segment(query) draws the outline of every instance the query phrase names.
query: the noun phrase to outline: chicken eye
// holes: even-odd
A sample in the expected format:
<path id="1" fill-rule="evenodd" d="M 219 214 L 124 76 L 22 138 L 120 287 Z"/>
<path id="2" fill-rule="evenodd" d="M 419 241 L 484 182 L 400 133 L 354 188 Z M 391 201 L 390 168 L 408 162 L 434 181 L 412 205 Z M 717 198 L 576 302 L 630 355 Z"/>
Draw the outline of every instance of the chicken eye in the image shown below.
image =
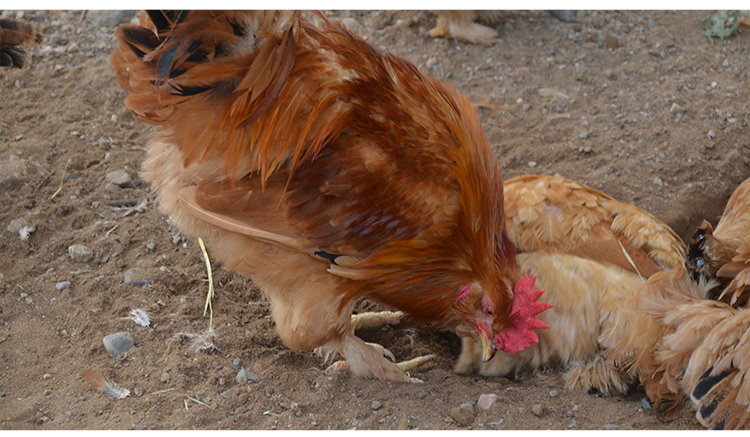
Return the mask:
<path id="1" fill-rule="evenodd" d="M 491 308 L 487 308 L 486 310 L 486 314 L 489 315 L 493 315 L 493 312 Z"/>

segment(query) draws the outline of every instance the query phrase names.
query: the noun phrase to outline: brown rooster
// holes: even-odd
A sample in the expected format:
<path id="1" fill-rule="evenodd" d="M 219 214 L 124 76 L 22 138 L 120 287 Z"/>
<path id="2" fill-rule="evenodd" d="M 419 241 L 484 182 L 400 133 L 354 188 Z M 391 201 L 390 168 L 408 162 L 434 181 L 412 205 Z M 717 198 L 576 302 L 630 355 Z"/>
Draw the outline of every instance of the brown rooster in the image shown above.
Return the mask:
<path id="1" fill-rule="evenodd" d="M 641 310 L 641 300 L 667 284 L 675 277 L 687 277 L 684 261 L 684 244 L 670 228 L 646 212 L 632 205 L 620 202 L 603 193 L 571 180 L 547 176 L 520 176 L 504 182 L 507 233 L 518 252 L 517 258 L 522 269 L 539 276 L 539 285 L 546 291 L 540 300 L 555 306 L 538 317 L 551 327 L 538 333 L 540 342 L 515 355 L 499 352 L 488 362 L 480 362 L 478 346 L 470 339 L 464 339 L 462 353 L 454 368 L 459 374 L 475 371 L 484 376 L 507 376 L 524 369 L 534 369 L 544 365 L 560 362 L 566 370 L 564 377 L 566 389 L 597 390 L 608 396 L 613 392 L 626 393 L 631 385 L 651 370 L 651 350 L 662 334 L 657 319 Z"/>
<path id="2" fill-rule="evenodd" d="M 421 74 L 411 63 L 377 50 L 339 24 L 324 19 L 318 28 L 295 11 L 181 11 L 145 13 L 140 26 L 123 25 L 115 32 L 121 43 L 111 58 L 120 85 L 130 93 L 125 103 L 138 119 L 161 126 L 151 142 L 144 175 L 159 192 L 160 206 L 184 231 L 203 238 L 223 266 L 253 278 L 269 299 L 279 335 L 287 346 L 301 350 L 317 349 L 324 354 L 342 353 L 354 374 L 383 380 L 416 381 L 351 332 L 351 314 L 357 298 L 364 297 L 394 307 L 418 322 L 433 322 L 484 344 L 484 358 L 489 359 L 494 349 L 523 348 L 537 339 L 531 328 L 539 327 L 530 281 L 523 281 L 513 248 L 504 232 L 501 173 L 470 101 L 449 86 Z"/>
<path id="3" fill-rule="evenodd" d="M 0 21 L 0 67 L 5 67 L 23 69 L 29 68 L 31 61 L 29 55 L 19 46 L 28 45 L 36 45 L 42 43 L 42 35 L 36 31 L 31 24 L 22 21 L 3 18 Z"/>

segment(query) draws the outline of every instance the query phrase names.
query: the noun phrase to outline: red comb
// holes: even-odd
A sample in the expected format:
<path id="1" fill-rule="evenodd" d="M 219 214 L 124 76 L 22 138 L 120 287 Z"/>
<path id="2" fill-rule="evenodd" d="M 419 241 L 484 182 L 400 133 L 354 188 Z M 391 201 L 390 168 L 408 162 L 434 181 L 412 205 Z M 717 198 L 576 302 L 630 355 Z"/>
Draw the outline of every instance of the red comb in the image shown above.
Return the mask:
<path id="1" fill-rule="evenodd" d="M 519 352 L 538 342 L 538 336 L 532 329 L 548 329 L 549 325 L 534 317 L 545 310 L 553 307 L 553 305 L 543 302 L 536 301 L 544 292 L 543 290 L 534 290 L 533 287 L 536 277 L 531 278 L 527 276 L 517 283 L 514 290 L 514 296 L 512 304 L 511 313 L 515 318 L 509 327 L 495 335 L 495 346 L 511 355 Z"/>

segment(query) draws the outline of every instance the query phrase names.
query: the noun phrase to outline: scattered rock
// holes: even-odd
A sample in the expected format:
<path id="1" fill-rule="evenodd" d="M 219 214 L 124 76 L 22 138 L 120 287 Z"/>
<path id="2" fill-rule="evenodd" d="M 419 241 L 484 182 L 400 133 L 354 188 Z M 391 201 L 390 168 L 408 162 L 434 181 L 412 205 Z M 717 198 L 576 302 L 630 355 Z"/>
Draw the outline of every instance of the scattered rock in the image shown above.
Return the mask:
<path id="1" fill-rule="evenodd" d="M 716 134 L 714 130 L 709 130 L 708 133 L 708 137 L 712 139 L 714 139 L 716 136 Z"/>
<path id="2" fill-rule="evenodd" d="M 156 246 L 154 242 L 150 242 L 146 244 L 146 248 L 149 252 L 153 252 L 155 250 Z"/>
<path id="3" fill-rule="evenodd" d="M 648 26 L 650 27 L 654 27 L 655 25 L 656 24 L 654 19 L 653 18 L 649 18 L 648 21 Z"/>
<path id="4" fill-rule="evenodd" d="M 544 408 L 541 404 L 537 403 L 533 405 L 531 409 L 532 412 L 535 416 L 540 417 L 542 416 L 544 412 Z"/>
<path id="5" fill-rule="evenodd" d="M 243 367 L 237 374 L 235 378 L 238 383 L 246 383 L 248 380 L 257 383 L 259 382 L 259 377 L 255 374 L 249 371 Z"/>
<path id="6" fill-rule="evenodd" d="M 70 281 L 63 281 L 56 283 L 55 286 L 58 291 L 63 291 L 69 288 L 71 284 Z"/>
<path id="7" fill-rule="evenodd" d="M 50 44 L 52 45 L 59 46 L 66 45 L 68 42 L 68 38 L 62 35 L 53 35 L 50 39 Z"/>
<path id="8" fill-rule="evenodd" d="M 589 133 L 588 131 L 584 131 L 579 134 L 579 138 L 584 139 L 588 139 L 589 137 Z"/>
<path id="9" fill-rule="evenodd" d="M 133 389 L 134 395 L 139 397 L 143 395 L 143 389 L 140 387 L 136 387 Z"/>
<path id="10" fill-rule="evenodd" d="M 82 263 L 86 263 L 92 258 L 93 254 L 92 249 L 84 245 L 80 244 L 76 244 L 69 246 L 68 251 L 70 255 L 75 262 Z"/>
<path id="11" fill-rule="evenodd" d="M 114 28 L 121 24 L 128 23 L 133 19 L 135 12 L 131 10 L 116 11 L 114 10 L 89 10 L 87 13 L 86 18 L 92 25 L 99 27 L 107 27 Z"/>
<path id="12" fill-rule="evenodd" d="M 559 394 L 557 390 L 551 390 L 549 393 L 550 397 L 554 397 L 553 398 L 558 396 L 558 394 Z"/>
<path id="13" fill-rule="evenodd" d="M 106 181 L 110 183 L 118 186 L 121 188 L 132 186 L 133 182 L 131 177 L 128 173 L 121 171 L 115 171 L 109 172 L 106 176 Z"/>
<path id="14" fill-rule="evenodd" d="M 224 386 L 226 383 L 225 379 L 222 377 L 220 377 L 219 380 L 219 384 L 220 386 Z"/>
<path id="15" fill-rule="evenodd" d="M 492 393 L 493 394 L 484 394 L 480 395 L 477 403 L 477 407 L 482 410 L 489 410 L 492 405 L 497 401 L 498 397 L 496 394 Z"/>
<path id="16" fill-rule="evenodd" d="M 728 60 L 724 60 L 721 64 L 722 67 L 727 68 L 731 65 L 730 64 Z"/>
<path id="17" fill-rule="evenodd" d="M 169 373 L 165 371 L 165 372 L 162 373 L 160 377 L 160 381 L 163 383 L 167 383 L 170 379 Z"/>
<path id="18" fill-rule="evenodd" d="M 152 283 L 163 280 L 165 276 L 161 270 L 155 267 L 153 268 L 134 268 L 127 270 L 124 274 L 124 282 L 129 285 L 140 286 L 145 286 Z"/>
<path id="19" fill-rule="evenodd" d="M 475 418 L 475 414 L 473 406 L 469 403 L 464 403 L 459 407 L 453 408 L 450 413 L 451 417 L 460 425 L 466 427 L 472 424 Z"/>
<path id="20" fill-rule="evenodd" d="M 613 50 L 617 49 L 622 46 L 621 45 L 619 39 L 615 36 L 611 34 L 607 34 L 604 39 L 604 45 L 605 47 Z"/>
<path id="21" fill-rule="evenodd" d="M 240 366 L 241 364 L 241 360 L 237 358 L 233 360 L 233 365 L 236 366 Z"/>
<path id="22" fill-rule="evenodd" d="M 665 186 L 662 180 L 658 177 L 657 177 L 653 180 L 653 184 L 654 183 L 660 187 L 660 188 Z"/>
<path id="23" fill-rule="evenodd" d="M 113 358 L 122 353 L 132 348 L 134 344 L 132 336 L 126 332 L 120 332 L 103 337 L 103 343 L 109 355 Z"/>
<path id="24" fill-rule="evenodd" d="M 376 411 L 381 409 L 382 407 L 382 403 L 378 402 L 379 401 L 374 401 L 371 405 L 372 410 L 374 410 Z"/>
<path id="25" fill-rule="evenodd" d="M 245 332 L 245 336 L 248 340 L 252 340 L 254 338 L 254 334 L 253 332 L 248 330 L 248 331 Z"/>
<path id="26" fill-rule="evenodd" d="M 670 108 L 670 112 L 676 115 L 678 121 L 684 115 L 685 111 L 683 107 L 676 103 L 673 103 Z"/>
<path id="27" fill-rule="evenodd" d="M 532 168 L 536 166 L 537 164 L 537 162 L 533 161 L 529 161 L 528 164 L 528 166 Z"/>

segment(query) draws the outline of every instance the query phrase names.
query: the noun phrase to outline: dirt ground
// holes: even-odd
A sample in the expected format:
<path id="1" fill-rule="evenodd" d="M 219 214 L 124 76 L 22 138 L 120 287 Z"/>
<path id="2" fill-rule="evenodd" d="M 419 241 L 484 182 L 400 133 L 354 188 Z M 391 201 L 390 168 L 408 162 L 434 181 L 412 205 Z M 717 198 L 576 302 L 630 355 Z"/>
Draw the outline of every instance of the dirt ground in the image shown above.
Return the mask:
<path id="1" fill-rule="evenodd" d="M 635 386 L 627 396 L 605 396 L 564 390 L 554 367 L 540 375 L 519 375 L 515 380 L 456 375 L 451 370 L 460 347 L 456 336 L 409 322 L 359 333 L 365 339 L 386 345 L 400 360 L 435 352 L 439 358 L 410 373 L 425 384 L 395 384 L 322 373 L 326 366 L 311 352 L 290 351 L 279 341 L 264 294 L 243 277 L 215 268 L 216 297 L 213 304 L 214 348 L 196 352 L 185 334 L 202 335 L 210 324 L 203 311 L 207 289 L 206 270 L 197 240 L 181 234 L 158 209 L 148 184 L 140 182 L 139 171 L 151 127 L 134 120 L 123 104 L 124 96 L 111 71 L 109 57 L 117 42 L 113 35 L 116 24 L 134 19 L 134 13 L 7 11 L 2 15 L 30 20 L 46 34 L 44 44 L 31 50 L 34 65 L 27 71 L 1 71 L 0 168 L 2 172 L 0 228 L 0 429 L 466 429 L 450 412 L 464 403 L 476 404 L 480 394 L 497 394 L 497 402 L 488 410 L 465 408 L 470 429 L 701 429 L 689 407 L 672 423 L 662 423 L 641 403 L 646 394 Z M 709 40 L 698 26 L 713 11 L 586 12 L 574 23 L 563 23 L 545 11 L 505 12 L 494 26 L 501 34 L 491 48 L 425 36 L 437 18 L 427 11 L 330 12 L 380 49 L 388 50 L 416 64 L 423 72 L 447 81 L 479 103 L 482 121 L 507 178 L 525 174 L 557 174 L 586 184 L 653 213 L 686 239 L 704 217 L 715 224 L 733 188 L 750 175 L 748 136 L 748 26 L 725 40 Z M 118 401 L 90 389 L 80 375 L 88 367 L 131 391 L 129 396 Z M 102 344 L 103 336 L 123 331 L 131 334 L 135 347 L 113 359 Z M 90 247 L 90 261 L 76 262 L 67 249 L 76 243 Z M 151 327 L 141 327 L 127 317 L 136 308 L 151 314 Z M 257 376 L 257 382 L 238 383 L 235 377 L 242 366 Z M 155 280 L 146 286 L 125 284 L 126 271 L 131 278 Z M 113 181 L 116 171 L 127 173 L 132 180 Z M 357 310 L 383 309 L 362 301 Z M 17 229 L 34 229 L 24 241 Z M 70 281 L 69 288 L 57 290 L 61 281 Z"/>

